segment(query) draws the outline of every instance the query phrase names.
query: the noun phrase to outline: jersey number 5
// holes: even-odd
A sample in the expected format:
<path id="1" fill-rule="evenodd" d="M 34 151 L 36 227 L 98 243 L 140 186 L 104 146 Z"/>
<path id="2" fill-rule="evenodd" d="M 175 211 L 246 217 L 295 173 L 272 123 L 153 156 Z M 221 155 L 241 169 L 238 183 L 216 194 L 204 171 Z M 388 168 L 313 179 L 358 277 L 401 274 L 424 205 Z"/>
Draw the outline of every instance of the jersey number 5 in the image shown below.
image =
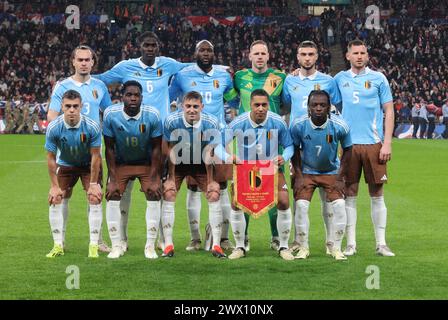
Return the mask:
<path id="1" fill-rule="evenodd" d="M 354 104 L 358 104 L 360 100 L 359 97 L 359 91 L 354 91 L 353 94 L 353 102 Z"/>

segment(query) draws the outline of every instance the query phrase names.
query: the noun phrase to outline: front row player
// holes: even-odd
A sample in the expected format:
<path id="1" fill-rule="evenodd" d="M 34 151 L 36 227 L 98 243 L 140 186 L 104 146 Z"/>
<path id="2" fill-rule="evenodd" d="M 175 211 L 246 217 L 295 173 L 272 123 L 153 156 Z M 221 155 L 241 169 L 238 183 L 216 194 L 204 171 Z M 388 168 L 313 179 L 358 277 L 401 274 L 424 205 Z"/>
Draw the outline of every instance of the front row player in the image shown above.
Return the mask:
<path id="1" fill-rule="evenodd" d="M 87 195 L 89 206 L 89 222 L 90 240 L 88 258 L 98 258 L 98 248 L 99 234 L 102 222 L 102 208 L 101 203 L 102 195 L 100 175 L 101 155 L 100 151 L 101 143 L 101 132 L 98 124 L 89 118 L 81 114 L 82 102 L 80 94 L 74 90 L 67 90 L 62 97 L 62 114 L 50 123 L 47 130 L 45 147 L 48 152 L 47 157 L 48 168 L 51 184 L 48 200 L 50 205 L 49 214 L 50 225 L 54 242 L 54 247 L 46 257 L 51 258 L 64 254 L 62 201 L 71 194 L 72 189 L 80 178 Z"/>
<path id="2" fill-rule="evenodd" d="M 251 94 L 250 99 L 251 111 L 244 113 L 233 120 L 225 132 L 225 146 L 229 145 L 236 137 L 237 143 L 237 150 L 242 152 L 242 154 L 230 155 L 226 153 L 225 147 L 221 145 L 216 148 L 215 153 L 218 158 L 225 160 L 226 163 L 233 163 L 237 165 L 242 160 L 270 160 L 275 165 L 279 167 L 278 180 L 277 226 L 280 244 L 279 255 L 286 260 L 294 260 L 294 257 L 288 248 L 288 242 L 291 230 L 292 217 L 289 202 L 288 188 L 285 179 L 284 174 L 281 170 L 281 166 L 292 157 L 294 149 L 292 140 L 286 124 L 282 118 L 269 110 L 269 95 L 264 89 L 256 89 Z M 246 221 L 243 211 L 236 207 L 232 200 L 231 225 L 236 243 L 236 247 L 228 259 L 238 259 L 246 256 L 245 245 L 245 239 Z M 284 148 L 282 155 L 277 154 L 279 146 Z M 234 186 L 232 183 L 232 198 L 234 198 Z M 240 133 L 244 135 L 244 138 L 239 137 Z M 272 151 L 271 148 L 277 148 Z"/>
<path id="3" fill-rule="evenodd" d="M 215 145 L 221 142 L 221 134 L 218 119 L 212 115 L 202 112 L 204 107 L 201 94 L 195 91 L 191 91 L 184 95 L 181 110 L 169 115 L 165 121 L 164 128 L 164 143 L 168 152 L 168 176 L 163 186 L 162 224 L 165 241 L 164 255 L 173 256 L 174 248 L 172 237 L 175 213 L 174 209 L 176 196 L 184 179 L 188 176 L 195 180 L 200 189 L 204 191 L 209 205 L 209 218 L 213 239 L 211 254 L 218 258 L 227 258 L 220 245 L 223 217 L 220 202 L 220 186 L 214 179 L 213 165 L 207 160 L 211 158 L 211 152 Z"/>
<path id="4" fill-rule="evenodd" d="M 309 93 L 308 104 L 308 114 L 294 120 L 291 125 L 290 131 L 295 147 L 295 151 L 292 163 L 295 173 L 295 177 L 293 189 L 296 203 L 295 212 L 295 226 L 299 236 L 298 239 L 299 249 L 295 259 L 306 259 L 310 254 L 308 241 L 309 233 L 309 219 L 308 214 L 310 202 L 316 188 L 321 186 L 325 191 L 327 200 L 331 205 L 334 212 L 333 234 L 334 244 L 330 252 L 336 260 L 343 260 L 347 259 L 341 251 L 341 244 L 346 226 L 346 220 L 345 203 L 343 194 L 344 184 L 343 178 L 351 153 L 352 144 L 348 125 L 340 118 L 334 115 L 330 116 L 331 107 L 329 94 L 325 91 L 316 90 Z M 339 142 L 344 150 L 340 161 L 338 157 L 338 148 Z"/>
<path id="5" fill-rule="evenodd" d="M 130 179 L 138 178 L 147 201 L 146 220 L 147 240 L 144 251 L 145 257 L 149 259 L 154 259 L 158 257 L 155 250 L 155 241 L 158 233 L 161 205 L 161 184 L 160 169 L 162 129 L 159 113 L 155 108 L 142 104 L 142 86 L 136 81 L 126 81 L 123 86 L 123 103 L 107 109 L 104 115 L 103 130 L 106 148 L 106 158 L 109 175 L 106 196 L 107 201 L 106 216 L 108 228 L 112 243 L 112 250 L 108 258 L 116 259 L 123 255 L 124 251 L 121 244 L 120 211 L 120 200 Z"/>

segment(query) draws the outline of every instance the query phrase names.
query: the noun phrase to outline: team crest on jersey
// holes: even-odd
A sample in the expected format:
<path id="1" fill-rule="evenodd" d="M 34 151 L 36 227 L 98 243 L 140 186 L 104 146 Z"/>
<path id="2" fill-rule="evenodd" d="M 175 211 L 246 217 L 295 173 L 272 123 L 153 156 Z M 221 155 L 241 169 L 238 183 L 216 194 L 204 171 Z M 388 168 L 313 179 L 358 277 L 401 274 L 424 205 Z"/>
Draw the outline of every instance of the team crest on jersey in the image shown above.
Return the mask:
<path id="1" fill-rule="evenodd" d="M 140 72 L 136 72 L 135 71 L 134 76 L 138 77 L 142 77 L 141 76 Z"/>
<path id="2" fill-rule="evenodd" d="M 214 88 L 219 88 L 219 81 L 217 80 L 213 80 L 213 84 Z"/>
<path id="3" fill-rule="evenodd" d="M 329 134 L 328 135 L 327 133 L 326 138 L 327 143 L 331 144 L 333 141 L 333 136 Z"/>
<path id="4" fill-rule="evenodd" d="M 259 168 L 255 167 L 249 172 L 249 185 L 251 190 L 254 190 L 260 188 L 262 183 L 262 176 L 261 176 Z"/>
<path id="5" fill-rule="evenodd" d="M 157 68 L 157 73 L 158 77 L 161 77 L 163 74 L 163 69 L 159 68 L 158 70 Z"/>
<path id="6" fill-rule="evenodd" d="M 192 81 L 191 86 L 193 87 L 197 85 L 195 81 Z"/>
<path id="7" fill-rule="evenodd" d="M 139 128 L 140 133 L 144 133 L 146 130 L 146 125 L 145 124 L 141 124 L 140 123 Z"/>
<path id="8" fill-rule="evenodd" d="M 365 81 L 364 86 L 366 89 L 370 89 L 371 87 L 371 82 L 369 81 Z"/>
<path id="9" fill-rule="evenodd" d="M 315 84 L 314 86 L 314 90 L 321 90 L 320 84 Z"/>
<path id="10" fill-rule="evenodd" d="M 94 99 L 98 99 L 98 93 L 96 89 L 95 88 L 92 92 L 92 94 L 94 98 Z"/>
<path id="11" fill-rule="evenodd" d="M 267 131 L 267 139 L 270 140 L 271 140 L 272 136 L 271 131 Z"/>
<path id="12" fill-rule="evenodd" d="M 80 135 L 80 139 L 81 143 L 85 143 L 87 140 L 87 135 L 85 133 L 81 133 Z"/>

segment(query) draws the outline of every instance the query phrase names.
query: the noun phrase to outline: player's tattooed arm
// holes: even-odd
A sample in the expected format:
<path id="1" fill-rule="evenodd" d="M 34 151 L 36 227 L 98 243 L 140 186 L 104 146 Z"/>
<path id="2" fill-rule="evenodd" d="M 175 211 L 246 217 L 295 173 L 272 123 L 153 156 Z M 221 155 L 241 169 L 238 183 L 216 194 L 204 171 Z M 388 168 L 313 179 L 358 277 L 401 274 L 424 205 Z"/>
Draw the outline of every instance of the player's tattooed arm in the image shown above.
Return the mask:
<path id="1" fill-rule="evenodd" d="M 109 200 L 115 195 L 119 194 L 119 188 L 116 180 L 115 167 L 116 169 L 115 158 L 115 141 L 112 137 L 104 136 L 105 143 L 106 149 L 105 154 L 106 158 L 106 162 L 108 170 L 108 181 L 106 191 L 106 198 Z"/>
<path id="2" fill-rule="evenodd" d="M 102 159 L 101 158 L 101 152 L 99 147 L 95 147 L 90 149 L 91 157 L 90 181 L 89 188 L 87 192 L 89 203 L 93 204 L 97 204 L 101 203 L 102 196 L 102 192 L 101 187 L 98 183 L 100 168 Z"/>
<path id="3" fill-rule="evenodd" d="M 298 197 L 299 192 L 302 188 L 304 183 L 303 176 L 301 168 L 302 163 L 301 162 L 300 149 L 296 145 L 293 157 L 291 159 L 291 163 L 294 173 L 293 189 L 294 195 L 294 199 L 297 199 Z"/>
<path id="4" fill-rule="evenodd" d="M 62 202 L 63 193 L 59 186 L 57 178 L 57 171 L 56 156 L 53 152 L 48 152 L 47 155 L 47 161 L 48 169 L 50 180 L 51 185 L 48 198 L 48 201 L 50 205 L 54 204 L 58 204 Z"/>
<path id="5" fill-rule="evenodd" d="M 345 185 L 344 178 L 346 175 L 348 168 L 348 164 L 349 164 L 352 153 L 352 147 L 350 146 L 351 147 L 343 148 L 343 152 L 340 161 L 341 163 L 337 179 L 336 184 L 335 186 L 337 190 L 343 193 L 345 193 Z"/>

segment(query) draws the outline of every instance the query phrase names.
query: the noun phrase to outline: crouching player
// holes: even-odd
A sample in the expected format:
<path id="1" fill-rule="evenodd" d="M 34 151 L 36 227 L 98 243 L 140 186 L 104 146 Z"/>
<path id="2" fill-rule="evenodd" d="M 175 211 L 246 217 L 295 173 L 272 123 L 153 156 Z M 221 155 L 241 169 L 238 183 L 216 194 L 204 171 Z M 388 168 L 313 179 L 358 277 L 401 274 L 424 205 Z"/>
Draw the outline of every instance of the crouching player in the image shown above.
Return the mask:
<path id="1" fill-rule="evenodd" d="M 101 203 L 102 195 L 100 175 L 101 155 L 100 151 L 101 143 L 101 132 L 99 126 L 91 119 L 81 114 L 82 105 L 81 96 L 76 90 L 67 90 L 62 97 L 62 114 L 49 124 L 46 134 L 46 144 L 48 169 L 51 183 L 48 200 L 50 205 L 49 212 L 49 219 L 54 242 L 54 247 L 46 257 L 51 258 L 64 254 L 62 200 L 71 196 L 73 188 L 80 178 L 87 195 L 89 206 L 89 222 L 90 240 L 88 258 L 98 258 L 98 243 L 102 220 L 102 208 Z"/>
<path id="2" fill-rule="evenodd" d="M 281 170 L 281 166 L 290 159 L 294 152 L 293 144 L 286 124 L 282 118 L 269 110 L 269 95 L 264 89 L 256 89 L 251 93 L 250 100 L 251 111 L 244 113 L 236 118 L 229 124 L 229 128 L 225 130 L 225 144 L 228 145 L 235 139 L 237 140 L 237 151 L 243 153 L 231 155 L 227 154 L 223 145 L 218 146 L 215 151 L 216 156 L 223 160 L 227 163 L 232 162 L 237 165 L 240 160 L 269 160 L 279 167 L 278 180 L 277 226 L 280 244 L 279 255 L 286 260 L 294 260 L 294 257 L 288 249 L 288 240 L 290 235 L 292 219 L 289 203 L 288 188 L 285 179 L 284 174 Z M 245 243 L 246 220 L 243 211 L 237 208 L 232 200 L 231 225 L 236 243 L 236 247 L 228 259 L 237 259 L 246 256 Z M 282 155 L 277 154 L 280 146 L 284 148 Z M 232 184 L 232 199 L 234 196 L 234 187 Z M 239 138 L 240 133 L 243 137 Z"/>
<path id="3" fill-rule="evenodd" d="M 146 216 L 146 226 L 147 240 L 144 251 L 145 257 L 149 259 L 154 259 L 158 257 L 155 251 L 155 241 L 157 236 L 160 218 L 161 202 L 161 184 L 160 169 L 162 130 L 162 126 L 159 113 L 155 108 L 142 104 L 142 87 L 137 81 L 126 81 L 123 86 L 123 104 L 116 105 L 107 109 L 104 115 L 103 130 L 106 148 L 106 158 L 109 175 L 106 194 L 107 203 L 106 212 L 107 223 L 112 245 L 112 250 L 108 258 L 116 259 L 123 255 L 124 251 L 121 244 L 120 223 L 121 214 L 120 209 L 120 201 L 128 183 L 132 179 L 139 179 L 141 186 L 141 190 L 145 195 L 147 201 Z"/>
<path id="4" fill-rule="evenodd" d="M 310 254 L 308 241 L 309 229 L 308 211 L 311 199 L 315 189 L 320 186 L 326 193 L 326 198 L 331 204 L 334 211 L 334 245 L 330 254 L 337 260 L 347 260 L 341 250 L 341 244 L 346 225 L 345 202 L 343 196 L 344 181 L 343 176 L 348 161 L 350 157 L 352 144 L 348 125 L 340 118 L 334 115 L 330 116 L 330 97 L 326 91 L 316 90 L 310 93 L 308 100 L 308 114 L 294 120 L 289 129 L 295 146 L 295 153 L 291 163 L 295 171 L 294 192 L 294 198 L 296 202 L 295 226 L 299 236 L 299 249 L 295 259 L 306 259 Z M 343 152 L 341 162 L 338 157 L 338 144 L 342 144 Z"/>
<path id="5" fill-rule="evenodd" d="M 174 209 L 176 196 L 184 179 L 188 176 L 194 179 L 200 189 L 204 191 L 209 205 L 209 219 L 213 236 L 212 255 L 218 258 L 227 258 L 220 245 L 223 217 L 220 202 L 220 185 L 215 181 L 211 159 L 211 152 L 221 139 L 218 119 L 212 115 L 202 112 L 204 107 L 201 94 L 195 91 L 191 91 L 184 95 L 181 110 L 171 114 L 166 118 L 164 126 L 164 143 L 169 156 L 168 163 L 168 176 L 163 186 L 162 225 L 165 242 L 164 255 L 170 257 L 174 255 L 174 248 L 172 236 L 175 214 Z"/>

